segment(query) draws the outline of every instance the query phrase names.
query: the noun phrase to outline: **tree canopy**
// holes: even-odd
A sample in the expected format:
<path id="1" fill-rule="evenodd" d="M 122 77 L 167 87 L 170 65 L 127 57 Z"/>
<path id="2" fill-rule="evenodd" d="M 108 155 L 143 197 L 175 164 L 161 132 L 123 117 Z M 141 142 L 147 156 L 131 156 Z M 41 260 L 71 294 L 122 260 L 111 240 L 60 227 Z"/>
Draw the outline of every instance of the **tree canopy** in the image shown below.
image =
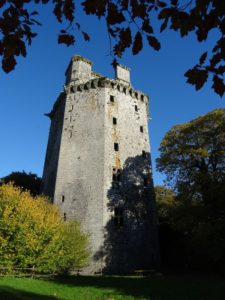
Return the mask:
<path id="1" fill-rule="evenodd" d="M 175 187 L 178 192 L 186 193 L 190 198 L 207 203 L 207 199 L 211 198 L 213 199 L 218 197 L 214 195 L 219 192 L 218 187 L 224 183 L 225 177 L 225 109 L 217 109 L 209 113 L 184 124 L 174 126 L 165 136 L 160 145 L 160 156 L 157 160 L 157 168 L 160 172 L 164 172 L 167 177 L 167 181 Z"/>
<path id="2" fill-rule="evenodd" d="M 167 196 L 163 195 L 165 201 L 159 201 L 159 197 L 156 198 L 161 206 L 159 211 L 164 222 L 170 225 L 177 232 L 183 233 L 182 234 L 189 263 L 207 265 L 213 265 L 225 269 L 225 258 L 224 254 L 225 244 L 225 155 L 225 109 L 217 109 L 187 123 L 174 126 L 165 136 L 161 143 L 160 149 L 160 156 L 157 160 L 157 166 L 158 170 L 165 173 L 167 177 L 167 183 L 175 190 L 174 199 L 170 203 L 173 205 L 168 205 Z M 167 217 L 163 219 L 162 211 Z"/>
<path id="3" fill-rule="evenodd" d="M 64 222 L 61 217 L 58 208 L 47 200 L 49 199 L 42 196 L 32 197 L 28 191 L 23 191 L 18 187 L 14 187 L 11 183 L 0 186 L 0 257 L 1 255 L 0 267 L 11 268 L 33 268 L 37 272 L 50 273 L 55 272 L 59 273 L 64 272 L 72 268 L 81 268 L 87 263 L 88 257 L 88 236 L 81 232 L 79 224 L 75 221 L 71 222 Z"/>
<path id="4" fill-rule="evenodd" d="M 198 42 L 207 40 L 211 31 L 216 30 L 218 35 L 218 39 L 212 49 L 208 49 L 201 56 L 198 63 L 192 68 L 188 70 L 185 74 L 188 83 L 193 84 L 197 90 L 203 86 L 209 77 L 212 78 L 214 91 L 222 97 L 225 90 L 223 76 L 225 69 L 223 62 L 225 55 L 225 7 L 223 1 L 219 0 L 172 0 L 168 1 L 154 0 L 86 0 L 82 2 L 73 0 L 41 0 L 35 0 L 36 4 L 43 5 L 48 3 L 52 3 L 52 11 L 55 16 L 57 21 L 62 24 L 62 28 L 58 35 L 58 43 L 66 44 L 67 46 L 75 44 L 75 36 L 79 30 L 86 41 L 90 40 L 88 33 L 84 31 L 82 27 L 77 21 L 77 6 L 81 5 L 85 15 L 92 15 L 105 20 L 105 24 L 110 40 L 112 63 L 115 66 L 118 60 L 123 54 L 126 49 L 130 48 L 135 56 L 143 49 L 145 39 L 150 47 L 157 51 L 162 47 L 158 38 L 155 33 L 158 28 L 154 28 L 153 23 L 158 25 L 160 32 L 169 29 L 176 31 L 182 37 L 186 36 L 192 32 L 196 35 Z M 14 69 L 16 64 L 15 56 L 21 56 L 25 57 L 27 52 L 26 47 L 31 44 L 36 35 L 35 26 L 41 25 L 37 10 L 33 11 L 32 1 L 0 0 L 0 7 L 3 11 L 0 15 L 0 54 L 2 57 L 2 67 L 4 71 L 8 73 Z M 158 23 L 153 21 L 158 18 Z"/>
<path id="5" fill-rule="evenodd" d="M 39 194 L 40 192 L 41 182 L 41 178 L 36 175 L 38 174 L 30 173 L 32 172 L 27 173 L 24 171 L 21 172 L 17 171 L 16 172 L 12 172 L 8 175 L 0 179 L 0 182 L 5 183 L 13 182 L 15 186 L 21 187 L 24 190 L 29 190 L 32 195 L 35 196 Z"/>

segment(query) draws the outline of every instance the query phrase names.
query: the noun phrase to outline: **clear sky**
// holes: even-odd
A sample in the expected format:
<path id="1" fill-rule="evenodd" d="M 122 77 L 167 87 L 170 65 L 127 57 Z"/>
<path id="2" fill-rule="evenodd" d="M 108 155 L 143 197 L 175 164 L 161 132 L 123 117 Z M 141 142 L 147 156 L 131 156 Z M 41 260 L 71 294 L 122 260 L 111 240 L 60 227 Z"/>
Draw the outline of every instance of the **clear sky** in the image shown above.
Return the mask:
<path id="1" fill-rule="evenodd" d="M 0 177 L 6 176 L 13 171 L 20 171 L 33 172 L 42 175 L 50 121 L 43 114 L 50 111 L 55 100 L 63 87 L 65 71 L 73 54 L 79 54 L 91 60 L 95 71 L 113 79 L 114 74 L 109 53 L 109 41 L 103 22 L 99 22 L 95 17 L 84 17 L 80 16 L 79 20 L 91 37 L 91 42 L 83 42 L 82 37 L 78 34 L 76 43 L 72 48 L 57 44 L 57 26 L 47 7 L 42 10 L 40 18 L 43 24 L 42 28 L 38 28 L 39 35 L 28 49 L 28 56 L 24 59 L 19 59 L 15 70 L 9 74 L 0 71 L 0 124 L 1 128 L 0 165 Z M 165 134 L 173 125 L 185 122 L 219 107 L 224 107 L 224 101 L 212 91 L 209 84 L 197 93 L 193 86 L 186 83 L 183 75 L 187 69 L 195 65 L 199 57 L 207 48 L 212 46 L 217 34 L 211 34 L 209 43 L 198 44 L 194 36 L 182 39 L 175 33 L 167 31 L 159 36 L 162 47 L 161 51 L 157 52 L 147 47 L 139 55 L 133 56 L 129 49 L 119 62 L 131 68 L 131 79 L 133 87 L 146 93 L 150 96 L 150 111 L 151 119 L 149 125 L 153 167 L 153 175 L 155 184 L 162 184 L 164 176 L 155 171 L 155 159 L 159 155 L 158 150 L 161 140 Z"/>

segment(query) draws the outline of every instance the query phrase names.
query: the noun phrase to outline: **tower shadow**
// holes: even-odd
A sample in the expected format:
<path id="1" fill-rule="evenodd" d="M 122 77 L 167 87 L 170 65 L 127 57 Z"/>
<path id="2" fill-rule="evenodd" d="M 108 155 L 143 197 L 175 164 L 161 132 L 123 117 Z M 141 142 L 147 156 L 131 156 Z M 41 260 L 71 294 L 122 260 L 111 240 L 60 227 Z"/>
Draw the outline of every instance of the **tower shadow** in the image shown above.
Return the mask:
<path id="1" fill-rule="evenodd" d="M 127 158 L 122 169 L 113 170 L 111 187 L 108 189 L 107 196 L 108 200 L 107 209 L 108 222 L 104 228 L 104 244 L 94 256 L 94 260 L 102 260 L 103 264 L 102 273 L 119 274 L 127 274 L 132 273 L 136 270 L 149 270 L 157 267 L 159 263 L 159 255 L 157 231 L 157 222 L 155 204 L 155 199 L 152 176 L 151 166 L 149 162 L 150 153 L 144 153 L 141 155 Z"/>

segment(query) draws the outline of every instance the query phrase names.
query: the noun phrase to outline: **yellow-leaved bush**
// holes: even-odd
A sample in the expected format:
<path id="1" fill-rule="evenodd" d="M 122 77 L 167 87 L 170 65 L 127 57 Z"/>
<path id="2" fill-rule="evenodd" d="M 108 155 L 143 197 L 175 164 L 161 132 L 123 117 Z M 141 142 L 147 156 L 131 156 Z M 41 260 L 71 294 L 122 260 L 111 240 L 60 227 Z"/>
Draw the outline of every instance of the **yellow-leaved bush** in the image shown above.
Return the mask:
<path id="1" fill-rule="evenodd" d="M 75 221 L 64 222 L 61 217 L 58 208 L 49 201 L 46 197 L 42 196 L 32 197 L 29 192 L 24 191 L 10 183 L 0 186 L 0 268 L 33 268 L 39 272 L 49 273 L 54 272 L 64 272 L 70 269 L 77 268 L 81 268 L 87 264 L 89 255 L 88 248 L 88 236 L 81 232 L 79 223 Z"/>

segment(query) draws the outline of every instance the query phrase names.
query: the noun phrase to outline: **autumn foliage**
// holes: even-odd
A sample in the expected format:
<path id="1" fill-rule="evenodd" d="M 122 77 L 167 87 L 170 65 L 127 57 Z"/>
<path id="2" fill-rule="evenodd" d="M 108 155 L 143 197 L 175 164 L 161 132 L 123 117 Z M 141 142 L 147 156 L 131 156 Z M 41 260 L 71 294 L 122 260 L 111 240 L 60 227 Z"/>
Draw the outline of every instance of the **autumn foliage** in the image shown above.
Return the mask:
<path id="1" fill-rule="evenodd" d="M 38 272 L 50 273 L 55 272 L 64 272 L 72 268 L 79 268 L 85 265 L 88 259 L 88 247 L 87 236 L 81 232 L 78 222 L 72 222 L 66 223 L 62 221 L 57 207 L 50 203 L 45 197 L 41 196 L 33 198 L 28 191 L 23 191 L 19 188 L 14 186 L 10 183 L 0 187 L 0 255 L 1 259 L 0 264 L 0 268 L 33 268 Z"/>

